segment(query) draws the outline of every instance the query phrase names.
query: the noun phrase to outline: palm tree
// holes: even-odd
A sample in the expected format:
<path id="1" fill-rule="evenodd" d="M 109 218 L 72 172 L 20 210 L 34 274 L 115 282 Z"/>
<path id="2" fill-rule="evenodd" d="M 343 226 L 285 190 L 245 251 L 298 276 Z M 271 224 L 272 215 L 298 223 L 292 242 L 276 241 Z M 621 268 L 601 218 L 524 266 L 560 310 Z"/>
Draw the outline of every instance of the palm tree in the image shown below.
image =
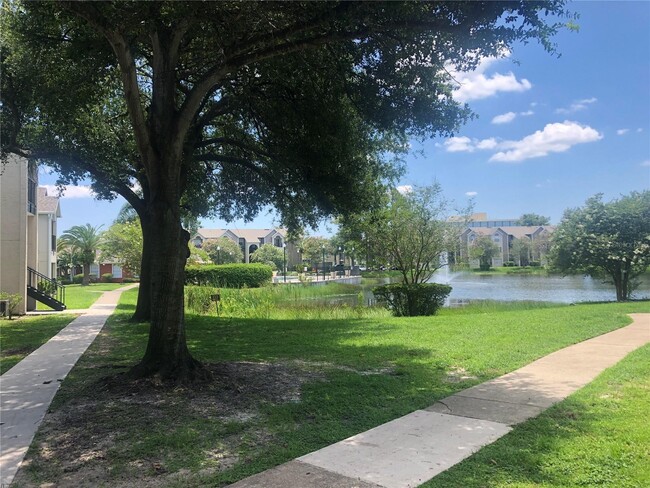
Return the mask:
<path id="1" fill-rule="evenodd" d="M 71 248 L 73 252 L 77 255 L 83 266 L 83 276 L 82 285 L 85 286 L 89 284 L 90 266 L 95 260 L 97 250 L 101 241 L 101 232 L 99 232 L 100 226 L 96 228 L 87 223 L 85 226 L 74 226 L 66 231 L 61 236 L 61 241 Z"/>

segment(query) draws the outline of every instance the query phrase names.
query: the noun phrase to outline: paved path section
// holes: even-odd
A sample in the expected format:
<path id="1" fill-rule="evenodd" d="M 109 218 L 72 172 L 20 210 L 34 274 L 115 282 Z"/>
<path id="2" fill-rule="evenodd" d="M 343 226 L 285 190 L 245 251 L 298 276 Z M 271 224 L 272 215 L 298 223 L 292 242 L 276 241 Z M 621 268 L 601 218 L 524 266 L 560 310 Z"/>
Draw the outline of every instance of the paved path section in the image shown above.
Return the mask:
<path id="1" fill-rule="evenodd" d="M 61 382 L 95 338 L 117 305 L 121 292 L 138 284 L 103 293 L 97 301 L 79 317 L 74 320 L 46 343 L 3 374 L 0 378 L 0 486 L 8 486 L 13 479 L 36 432 Z"/>
<path id="2" fill-rule="evenodd" d="M 629 326 L 568 347 L 544 357 L 516 371 L 460 392 L 436 403 L 427 409 L 417 411 L 267 471 L 235 483 L 231 488 L 406 488 L 415 487 L 434 477 L 510 431 L 512 426 L 535 416 L 588 383 L 604 370 L 618 362 L 630 352 L 650 342 L 650 314 L 631 314 L 633 321 Z"/>

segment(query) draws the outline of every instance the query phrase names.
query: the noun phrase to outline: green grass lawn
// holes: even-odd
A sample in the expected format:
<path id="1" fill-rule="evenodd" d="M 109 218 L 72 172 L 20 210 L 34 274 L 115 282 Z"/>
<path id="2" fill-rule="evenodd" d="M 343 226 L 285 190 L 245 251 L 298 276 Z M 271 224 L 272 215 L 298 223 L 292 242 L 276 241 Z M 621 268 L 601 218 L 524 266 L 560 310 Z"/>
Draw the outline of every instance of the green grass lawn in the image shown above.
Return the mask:
<path id="1" fill-rule="evenodd" d="M 104 291 L 111 291 L 126 285 L 122 283 L 97 283 L 84 286 L 77 284 L 65 285 L 65 303 L 68 309 L 72 310 L 89 308 L 101 295 Z M 51 310 L 51 308 L 37 301 L 37 310 Z"/>
<path id="2" fill-rule="evenodd" d="M 593 382 L 545 412 L 538 417 L 518 426 L 510 433 L 466 460 L 422 486 L 428 488 L 476 488 L 516 487 L 523 488 L 595 486 L 617 488 L 650 487 L 650 371 L 650 344 L 632 353 L 618 364 L 607 370 Z"/>
<path id="3" fill-rule="evenodd" d="M 0 320 L 0 374 L 4 373 L 32 352 L 45 343 L 73 320 L 77 317 L 73 315 L 49 315 L 45 316 L 22 317 L 12 320 Z"/>
<path id="4" fill-rule="evenodd" d="M 138 486 L 156 481 L 156 486 L 222 486 L 429 405 L 460 390 L 515 369 L 553 351 L 628 324 L 627 312 L 650 312 L 650 302 L 594 304 L 537 308 L 533 304 L 497 305 L 443 311 L 439 316 L 414 318 L 278 319 L 227 318 L 187 315 L 187 342 L 194 356 L 208 365 L 215 376 L 215 383 L 194 388 L 158 385 L 153 381 L 124 382 L 115 376 L 137 362 L 146 348 L 148 325 L 128 322 L 138 293 L 134 290 L 123 293 L 118 310 L 64 382 L 28 455 L 29 467 L 20 473 L 17 486 L 45 483 L 80 483 L 87 476 L 99 476 L 106 485 Z"/>

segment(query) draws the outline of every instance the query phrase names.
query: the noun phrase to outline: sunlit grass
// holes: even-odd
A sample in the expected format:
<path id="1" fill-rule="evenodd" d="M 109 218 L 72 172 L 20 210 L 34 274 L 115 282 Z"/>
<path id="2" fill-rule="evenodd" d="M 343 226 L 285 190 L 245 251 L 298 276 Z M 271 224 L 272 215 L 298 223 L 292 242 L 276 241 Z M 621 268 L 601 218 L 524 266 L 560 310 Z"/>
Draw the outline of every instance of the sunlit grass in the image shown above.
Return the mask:
<path id="1" fill-rule="evenodd" d="M 67 308 L 72 310 L 89 308 L 101 295 L 104 291 L 111 291 L 126 285 L 122 283 L 97 283 L 84 286 L 77 284 L 65 285 L 65 303 Z M 52 310 L 47 305 L 37 302 L 37 310 Z"/>
<path id="2" fill-rule="evenodd" d="M 45 343 L 73 320 L 77 316 L 69 315 L 25 316 L 12 320 L 0 320 L 0 375 L 8 370 L 32 352 Z"/>
<path id="3" fill-rule="evenodd" d="M 183 486 L 222 486 L 294 458 L 429 405 L 453 393 L 521 367 L 546 354 L 630 323 L 626 313 L 650 311 L 650 301 L 533 308 L 532 304 L 499 305 L 502 311 L 453 310 L 437 316 L 412 318 L 374 317 L 355 318 L 352 312 L 339 319 L 222 317 L 188 314 L 186 322 L 188 345 L 194 357 L 206 364 L 265 364 L 287 369 L 286 379 L 307 377 L 296 400 L 280 402 L 260 401 L 251 414 L 235 421 L 195 411 L 192 389 L 161 389 L 154 405 L 138 402 L 137 388 L 125 401 L 114 401 L 107 395 L 98 405 L 97 415 L 92 415 L 93 429 L 112 439 L 112 447 L 104 452 L 105 459 L 95 462 L 107 469 L 105 483 L 129 481 L 129 465 L 139 459 L 160 463 L 168 473 L 184 469 Z M 143 356 L 147 343 L 148 325 L 128 322 L 138 294 L 135 290 L 123 293 L 119 308 L 64 383 L 52 406 L 52 412 L 65 412 L 70 406 L 97 403 L 97 395 L 106 395 L 99 386 L 102 378 L 126 370 Z M 32 476 L 40 482 L 57 482 L 63 475 L 62 468 L 37 454 L 45 439 L 38 438 L 30 452 Z M 234 456 L 233 464 L 224 467 L 212 454 L 226 442 L 228 456 Z M 162 478 L 153 471 L 158 486 L 176 486 L 177 480 Z M 207 473 L 202 469 L 221 466 Z"/>
<path id="4" fill-rule="evenodd" d="M 650 423 L 646 421 L 650 416 L 650 344 L 632 353 L 618 364 L 604 372 L 593 382 L 534 419 L 515 427 L 513 431 L 493 444 L 485 447 L 473 456 L 422 486 L 428 488 L 480 488 L 515 487 L 526 488 L 592 486 L 615 488 L 648 487 L 650 483 Z"/>

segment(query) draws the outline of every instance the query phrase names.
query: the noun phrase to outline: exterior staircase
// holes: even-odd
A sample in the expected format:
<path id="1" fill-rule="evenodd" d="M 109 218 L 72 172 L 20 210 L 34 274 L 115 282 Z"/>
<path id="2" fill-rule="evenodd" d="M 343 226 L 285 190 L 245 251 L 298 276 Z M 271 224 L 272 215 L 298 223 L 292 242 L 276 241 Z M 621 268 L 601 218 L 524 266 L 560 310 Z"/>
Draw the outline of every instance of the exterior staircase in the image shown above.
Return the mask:
<path id="1" fill-rule="evenodd" d="M 29 267 L 28 270 L 27 295 L 57 311 L 62 311 L 66 309 L 65 300 L 65 287 L 56 281 L 48 277 Z"/>

